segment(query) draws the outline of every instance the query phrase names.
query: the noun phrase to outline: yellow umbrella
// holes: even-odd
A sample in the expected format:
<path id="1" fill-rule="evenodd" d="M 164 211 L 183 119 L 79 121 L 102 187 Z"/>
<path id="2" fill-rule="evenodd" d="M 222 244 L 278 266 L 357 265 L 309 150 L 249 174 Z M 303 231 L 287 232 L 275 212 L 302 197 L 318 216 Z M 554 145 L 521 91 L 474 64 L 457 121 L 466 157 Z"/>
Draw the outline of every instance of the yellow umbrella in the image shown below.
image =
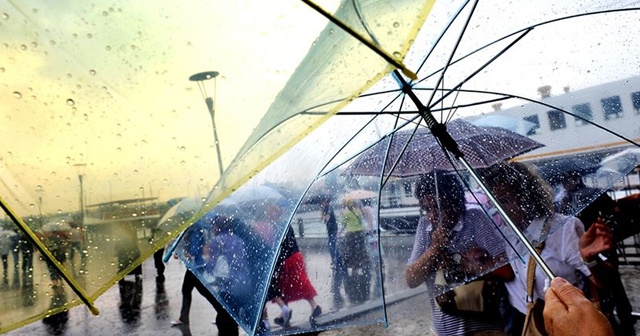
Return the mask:
<path id="1" fill-rule="evenodd" d="M 194 1 L 187 3 L 160 3 L 153 1 L 94 3 L 54 3 L 13 0 L 0 3 L 1 48 L 0 71 L 2 165 L 0 192 L 6 222 L 20 226 L 27 247 L 21 253 L 27 256 L 41 255 L 59 271 L 68 284 L 55 287 L 45 263 L 36 258 L 20 279 L 21 290 L 2 294 L 2 333 L 84 302 L 97 314 L 93 301 L 103 292 L 244 182 L 391 70 L 398 68 L 413 77 L 401 62 L 432 7 L 434 1 L 369 1 L 357 4 L 330 0 L 320 2 Z M 179 197 L 207 197 L 210 202 L 188 222 L 154 231 L 167 200 Z M 55 216 L 68 216 L 76 226 L 68 242 L 76 251 L 73 258 L 58 260 L 49 252 L 56 245 L 40 233 L 42 225 Z M 67 302 L 50 303 L 43 297 L 68 291 Z M 323 103 L 323 113 L 314 113 L 313 107 Z M 335 22 L 327 25 L 327 15 Z"/>

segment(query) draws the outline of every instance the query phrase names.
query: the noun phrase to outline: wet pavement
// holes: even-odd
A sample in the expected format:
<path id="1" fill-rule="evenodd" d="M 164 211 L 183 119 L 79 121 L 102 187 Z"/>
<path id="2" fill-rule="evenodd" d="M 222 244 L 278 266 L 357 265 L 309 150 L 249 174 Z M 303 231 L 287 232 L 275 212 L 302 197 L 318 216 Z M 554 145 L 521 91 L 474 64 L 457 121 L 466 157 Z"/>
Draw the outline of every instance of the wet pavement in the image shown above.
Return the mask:
<path id="1" fill-rule="evenodd" d="M 156 273 L 152 260 L 147 260 L 143 265 L 143 274 L 140 281 L 136 281 L 129 275 L 122 284 L 113 286 L 95 302 L 101 313 L 98 317 L 94 316 L 83 306 L 70 309 L 66 323 L 56 323 L 46 324 L 41 321 L 37 321 L 19 329 L 13 330 L 5 335 L 89 335 L 94 336 L 113 335 L 216 335 L 217 331 L 212 322 L 215 317 L 215 310 L 194 290 L 191 314 L 191 325 L 187 328 L 171 327 L 170 321 L 178 317 L 181 301 L 180 289 L 185 269 L 179 260 L 172 260 L 168 263 L 165 273 L 166 279 L 162 282 L 157 282 L 155 278 Z M 388 328 L 381 324 L 347 327 L 337 330 L 321 332 L 321 336 L 364 335 L 431 335 L 429 318 L 428 297 L 423 290 L 413 291 L 406 290 L 401 272 L 405 264 L 401 261 L 405 257 L 406 250 L 398 254 L 396 262 L 387 266 L 385 283 L 393 289 L 387 297 L 392 299 L 387 309 L 387 313 L 389 324 Z M 640 311 L 640 266 L 621 266 L 623 281 L 636 311 Z M 293 324 L 303 324 L 307 321 L 310 308 L 306 301 L 291 304 L 294 311 Z M 329 285 L 316 280 L 315 286 L 320 294 L 316 300 L 327 312 L 329 296 L 325 293 Z M 324 265 L 320 259 L 315 262 L 309 262 L 307 266 L 311 280 L 318 279 L 314 275 Z M 368 316 L 367 310 L 363 309 L 362 320 L 379 318 L 379 310 Z M 277 314 L 276 305 L 270 305 L 269 311 L 271 319 Z M 640 322 L 635 327 L 640 335 Z"/>

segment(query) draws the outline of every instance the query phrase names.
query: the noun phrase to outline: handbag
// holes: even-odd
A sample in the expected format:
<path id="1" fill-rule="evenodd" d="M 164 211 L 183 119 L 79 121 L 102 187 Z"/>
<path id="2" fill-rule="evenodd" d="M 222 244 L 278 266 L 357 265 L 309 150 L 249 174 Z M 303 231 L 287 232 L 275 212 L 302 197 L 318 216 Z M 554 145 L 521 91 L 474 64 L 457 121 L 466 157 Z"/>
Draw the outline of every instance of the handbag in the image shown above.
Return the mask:
<path id="1" fill-rule="evenodd" d="M 549 336 L 545 329 L 543 313 L 544 307 L 544 300 L 538 299 L 533 300 L 533 295 L 535 275 L 535 270 L 536 264 L 532 257 L 530 256 L 527 268 L 527 309 L 523 327 L 522 336 Z M 537 252 L 540 253 L 545 243 L 541 243 L 536 248 Z"/>
<path id="2" fill-rule="evenodd" d="M 499 316 L 499 308 L 502 295 L 502 283 L 498 280 L 491 277 L 484 277 L 455 287 L 455 288 L 435 297 L 435 302 L 443 312 L 452 315 L 467 317 L 480 317 Z M 435 280 L 436 288 L 447 286 L 444 270 L 440 269 L 436 274 Z"/>

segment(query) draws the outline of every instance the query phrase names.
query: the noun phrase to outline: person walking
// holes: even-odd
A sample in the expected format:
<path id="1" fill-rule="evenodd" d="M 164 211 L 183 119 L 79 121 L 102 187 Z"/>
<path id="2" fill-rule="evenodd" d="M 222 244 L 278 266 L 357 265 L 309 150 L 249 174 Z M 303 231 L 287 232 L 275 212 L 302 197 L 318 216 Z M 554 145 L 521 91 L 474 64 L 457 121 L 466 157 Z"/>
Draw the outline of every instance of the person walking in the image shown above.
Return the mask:
<path id="1" fill-rule="evenodd" d="M 331 203 L 331 199 L 328 197 L 323 197 L 320 201 L 321 215 L 322 219 L 325 224 L 327 232 L 329 253 L 331 258 L 332 280 L 331 290 L 333 297 L 333 309 L 338 310 L 344 306 L 344 300 L 341 294 L 341 288 L 346 274 L 343 261 L 338 248 L 338 225 L 336 215 Z"/>
<path id="2" fill-rule="evenodd" d="M 208 240 L 207 235 L 212 231 L 212 227 L 217 215 L 216 213 L 209 213 L 196 222 L 190 227 L 186 231 L 182 242 L 184 249 L 185 256 L 188 261 L 181 289 L 182 297 L 182 301 L 179 318 L 170 322 L 173 327 L 188 325 L 191 305 L 192 301 L 192 292 L 194 288 L 210 303 L 217 312 L 215 321 L 220 335 L 224 335 L 235 336 L 239 334 L 237 323 L 225 309 L 222 305 L 193 272 L 188 267 L 204 268 L 206 264 L 203 255 L 203 248 Z"/>

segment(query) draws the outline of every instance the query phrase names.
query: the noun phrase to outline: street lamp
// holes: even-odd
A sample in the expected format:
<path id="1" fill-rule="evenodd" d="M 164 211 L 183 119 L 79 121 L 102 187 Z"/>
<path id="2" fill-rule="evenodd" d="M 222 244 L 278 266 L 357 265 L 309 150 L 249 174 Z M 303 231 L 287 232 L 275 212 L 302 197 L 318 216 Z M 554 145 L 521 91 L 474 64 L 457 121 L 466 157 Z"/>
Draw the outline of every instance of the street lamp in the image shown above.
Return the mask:
<path id="1" fill-rule="evenodd" d="M 189 80 L 196 82 L 200 90 L 201 94 L 204 99 L 208 109 L 211 116 L 214 139 L 217 155 L 218 167 L 221 176 L 223 172 L 223 166 L 221 156 L 221 154 L 217 132 L 214 115 L 215 111 L 216 92 L 216 88 L 217 80 L 216 79 L 220 72 L 214 71 L 208 71 L 195 74 L 189 77 Z M 204 82 L 204 81 L 214 79 L 214 99 L 208 96 Z"/>
<path id="2" fill-rule="evenodd" d="M 80 191 L 80 221 L 79 226 L 83 227 L 84 225 L 84 215 L 85 213 L 84 208 L 85 210 L 84 203 L 84 196 L 83 181 L 84 173 L 86 168 L 86 164 L 82 163 L 78 164 L 73 164 L 76 169 L 78 175 Z"/>

